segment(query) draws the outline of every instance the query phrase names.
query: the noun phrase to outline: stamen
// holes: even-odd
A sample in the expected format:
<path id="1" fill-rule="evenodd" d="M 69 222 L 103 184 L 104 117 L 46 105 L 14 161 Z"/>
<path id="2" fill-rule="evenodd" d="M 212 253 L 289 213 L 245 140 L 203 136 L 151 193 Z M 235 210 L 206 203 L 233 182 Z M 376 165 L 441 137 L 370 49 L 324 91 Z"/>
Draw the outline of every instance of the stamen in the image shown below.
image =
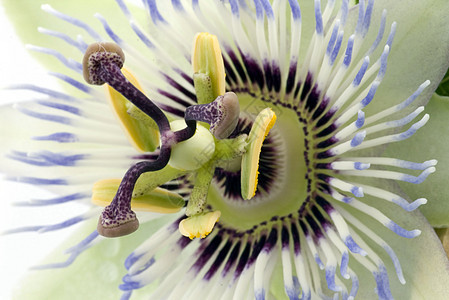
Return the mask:
<path id="1" fill-rule="evenodd" d="M 199 89 L 199 85 L 195 82 L 195 88 L 197 92 L 198 103 L 203 104 L 208 103 L 219 96 L 224 95 L 225 91 L 225 75 L 223 59 L 218 41 L 217 36 L 207 33 L 199 33 L 195 38 L 192 59 L 192 63 L 194 75 L 194 81 L 198 80 L 196 77 L 202 74 L 210 78 L 210 92 L 207 92 L 203 89 Z"/>
<path id="2" fill-rule="evenodd" d="M 181 234 L 191 239 L 195 238 L 205 238 L 212 230 L 215 224 L 218 220 L 221 214 L 221 211 L 215 211 L 213 212 L 201 213 L 183 220 L 179 223 L 179 230 Z"/>
<path id="3" fill-rule="evenodd" d="M 241 191 L 243 199 L 251 199 L 255 194 L 257 187 L 257 183 L 259 163 L 259 159 L 263 141 L 273 126 L 276 121 L 276 115 L 270 108 L 266 108 L 258 114 L 248 137 L 248 145 L 247 152 L 242 156 L 241 171 Z"/>

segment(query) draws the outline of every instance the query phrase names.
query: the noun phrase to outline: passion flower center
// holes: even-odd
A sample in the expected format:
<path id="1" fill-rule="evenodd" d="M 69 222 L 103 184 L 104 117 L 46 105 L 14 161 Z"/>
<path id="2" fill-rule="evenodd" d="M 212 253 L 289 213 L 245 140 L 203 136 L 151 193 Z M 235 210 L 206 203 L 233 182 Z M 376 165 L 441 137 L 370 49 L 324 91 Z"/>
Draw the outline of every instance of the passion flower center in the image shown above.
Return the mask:
<path id="1" fill-rule="evenodd" d="M 276 123 L 269 133 L 261 151 L 261 159 L 259 163 L 259 181 L 262 173 L 270 182 L 265 185 L 260 181 L 255 197 L 248 201 L 244 200 L 239 196 L 225 192 L 226 188 L 235 188 L 234 184 L 240 184 L 240 180 L 232 180 L 232 176 L 215 177 L 215 182 L 209 191 L 208 202 L 212 207 L 212 209 L 221 211 L 220 223 L 225 227 L 234 229 L 238 231 L 246 231 L 275 217 L 287 216 L 298 211 L 307 199 L 310 192 L 310 182 L 309 175 L 311 171 L 308 165 L 309 157 L 306 135 L 307 131 L 305 125 L 300 120 L 297 113 L 291 109 L 278 105 L 274 105 L 247 93 L 237 93 L 240 102 L 241 118 L 249 123 L 253 122 L 259 112 L 268 107 L 272 108 L 277 117 Z M 230 175 L 240 176 L 239 172 L 228 171 Z M 236 130 L 242 130 L 242 126 L 238 126 Z M 245 132 L 233 132 L 237 135 Z"/>

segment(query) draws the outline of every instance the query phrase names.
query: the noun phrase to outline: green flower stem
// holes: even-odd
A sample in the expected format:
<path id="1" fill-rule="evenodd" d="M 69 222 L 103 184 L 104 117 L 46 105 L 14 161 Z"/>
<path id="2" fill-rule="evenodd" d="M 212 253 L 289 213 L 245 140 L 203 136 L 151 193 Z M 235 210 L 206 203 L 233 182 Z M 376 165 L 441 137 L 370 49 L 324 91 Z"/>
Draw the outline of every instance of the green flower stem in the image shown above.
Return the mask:
<path id="1" fill-rule="evenodd" d="M 198 170 L 196 175 L 195 184 L 190 197 L 186 210 L 186 215 L 190 217 L 191 216 L 197 215 L 203 212 L 205 207 L 209 188 L 212 179 L 214 174 L 215 166 L 213 159 Z"/>

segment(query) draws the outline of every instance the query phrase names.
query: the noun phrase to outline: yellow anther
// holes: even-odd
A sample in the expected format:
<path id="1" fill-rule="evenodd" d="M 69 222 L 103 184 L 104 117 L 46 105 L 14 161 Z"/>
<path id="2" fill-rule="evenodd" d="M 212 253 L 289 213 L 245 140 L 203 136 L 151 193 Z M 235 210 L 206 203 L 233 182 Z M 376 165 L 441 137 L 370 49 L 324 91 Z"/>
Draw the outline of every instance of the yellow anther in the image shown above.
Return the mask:
<path id="1" fill-rule="evenodd" d="M 203 32 L 196 35 L 193 48 L 192 62 L 194 74 L 205 75 L 204 80 L 199 80 L 195 85 L 199 104 L 208 103 L 212 101 L 217 97 L 225 94 L 225 73 L 222 55 L 217 37 L 211 34 Z M 208 92 L 204 92 L 209 89 L 207 86 L 207 77 L 210 77 L 211 95 L 207 96 L 203 96 Z"/>
<path id="2" fill-rule="evenodd" d="M 259 162 L 260 154 L 263 142 L 276 121 L 276 116 L 271 108 L 266 108 L 260 112 L 256 118 L 248 137 L 248 141 L 247 152 L 242 156 L 241 171 L 241 194 L 244 199 L 251 199 L 255 194 L 257 187 Z"/>
<path id="3" fill-rule="evenodd" d="M 131 203 L 131 209 L 137 211 L 146 211 L 166 214 L 179 212 L 184 206 L 185 202 L 181 196 L 173 192 L 160 188 L 156 188 L 156 189 L 141 195 L 132 198 Z M 110 204 L 117 192 L 121 179 L 108 179 L 104 180 L 101 180 L 95 183 L 93 187 L 92 203 L 99 206 L 104 207 Z"/>
<path id="4" fill-rule="evenodd" d="M 218 220 L 221 215 L 221 211 L 214 211 L 212 212 L 208 212 L 189 217 L 181 221 L 179 225 L 179 230 L 181 234 L 191 239 L 196 238 L 205 238 L 212 230 L 215 224 Z"/>
<path id="5" fill-rule="evenodd" d="M 107 84 L 107 92 L 109 96 L 110 103 L 124 130 L 131 144 L 140 152 L 151 152 L 155 150 L 159 144 L 159 132 L 157 128 L 157 124 L 149 117 L 141 111 L 130 102 L 126 98 Z M 122 72 L 127 79 L 138 89 L 143 92 L 142 88 L 136 78 L 127 70 L 123 67 Z M 133 116 L 130 115 L 129 111 L 133 111 Z"/>

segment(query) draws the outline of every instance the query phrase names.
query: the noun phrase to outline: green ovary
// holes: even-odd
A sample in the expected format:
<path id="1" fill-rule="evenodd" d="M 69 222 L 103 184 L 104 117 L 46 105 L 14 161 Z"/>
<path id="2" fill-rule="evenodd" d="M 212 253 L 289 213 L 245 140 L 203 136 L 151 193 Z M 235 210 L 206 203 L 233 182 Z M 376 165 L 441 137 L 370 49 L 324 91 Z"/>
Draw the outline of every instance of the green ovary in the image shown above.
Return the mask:
<path id="1" fill-rule="evenodd" d="M 244 93 L 238 93 L 241 111 L 240 117 L 249 120 L 254 120 L 258 113 L 267 107 L 271 107 L 277 116 L 277 120 L 269 135 L 274 139 L 275 145 L 269 146 L 276 150 L 276 164 L 277 176 L 273 180 L 268 193 L 260 193 L 250 200 L 232 199 L 223 196 L 223 189 L 217 184 L 212 184 L 209 190 L 207 203 L 212 206 L 212 209 L 221 211 L 220 223 L 224 226 L 238 230 L 248 230 L 264 221 L 268 221 L 275 216 L 282 217 L 298 211 L 301 206 L 307 198 L 307 182 L 306 177 L 307 167 L 304 157 L 305 147 L 304 143 L 305 139 L 303 128 L 303 124 L 299 122 L 297 113 L 290 109 L 268 103 Z M 259 162 L 262 164 L 267 162 Z"/>

